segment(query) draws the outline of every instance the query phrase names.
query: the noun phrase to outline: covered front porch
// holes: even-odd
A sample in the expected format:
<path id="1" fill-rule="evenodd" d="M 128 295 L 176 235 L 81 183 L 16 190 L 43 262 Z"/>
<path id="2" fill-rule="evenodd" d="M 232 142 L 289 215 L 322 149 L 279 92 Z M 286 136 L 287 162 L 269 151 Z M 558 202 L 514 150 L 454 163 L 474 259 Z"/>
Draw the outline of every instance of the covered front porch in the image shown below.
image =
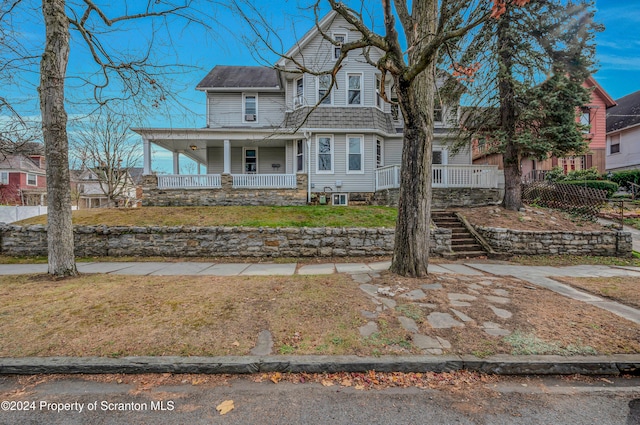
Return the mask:
<path id="1" fill-rule="evenodd" d="M 497 166 L 485 165 L 448 165 L 434 164 L 432 167 L 432 188 L 464 188 L 495 189 L 504 183 L 504 178 Z M 376 169 L 376 190 L 395 189 L 400 187 L 400 165 L 390 165 L 392 166 L 383 167 Z"/>
<path id="2" fill-rule="evenodd" d="M 227 129 L 223 132 L 219 129 L 196 129 L 174 130 L 152 129 L 135 129 L 143 137 L 144 175 L 157 174 L 158 188 L 167 190 L 176 189 L 218 189 L 222 187 L 222 175 L 231 176 L 231 187 L 235 189 L 294 189 L 298 187 L 297 174 L 302 170 L 301 161 L 305 161 L 302 155 L 303 143 L 300 135 L 289 134 L 274 136 L 272 129 L 263 133 L 255 130 L 251 132 Z M 153 173 L 153 144 L 173 153 L 172 174 Z M 188 166 L 182 166 L 186 159 L 190 160 Z"/>

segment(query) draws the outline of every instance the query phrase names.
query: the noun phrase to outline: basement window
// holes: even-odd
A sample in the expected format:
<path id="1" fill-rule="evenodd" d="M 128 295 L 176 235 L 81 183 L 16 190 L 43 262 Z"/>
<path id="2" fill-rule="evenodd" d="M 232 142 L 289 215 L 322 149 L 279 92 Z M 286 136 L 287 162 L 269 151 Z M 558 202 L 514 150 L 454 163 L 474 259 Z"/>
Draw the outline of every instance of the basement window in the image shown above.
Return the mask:
<path id="1" fill-rule="evenodd" d="M 344 206 L 348 205 L 348 194 L 344 193 L 336 193 L 338 194 L 333 194 L 332 201 L 332 205 L 337 206 Z"/>

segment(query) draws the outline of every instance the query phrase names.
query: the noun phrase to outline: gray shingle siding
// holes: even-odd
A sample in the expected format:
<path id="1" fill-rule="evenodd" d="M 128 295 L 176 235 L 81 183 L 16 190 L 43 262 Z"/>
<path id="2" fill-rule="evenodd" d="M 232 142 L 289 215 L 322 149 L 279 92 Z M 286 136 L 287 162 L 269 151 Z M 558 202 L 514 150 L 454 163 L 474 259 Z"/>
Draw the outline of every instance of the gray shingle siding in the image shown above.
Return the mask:
<path id="1" fill-rule="evenodd" d="M 304 120 L 307 115 L 313 108 L 305 107 L 286 113 L 284 127 L 290 128 L 339 129 L 370 130 L 378 130 L 389 134 L 396 133 L 390 116 L 377 108 L 357 107 L 319 107 L 312 111 L 305 123 Z"/>

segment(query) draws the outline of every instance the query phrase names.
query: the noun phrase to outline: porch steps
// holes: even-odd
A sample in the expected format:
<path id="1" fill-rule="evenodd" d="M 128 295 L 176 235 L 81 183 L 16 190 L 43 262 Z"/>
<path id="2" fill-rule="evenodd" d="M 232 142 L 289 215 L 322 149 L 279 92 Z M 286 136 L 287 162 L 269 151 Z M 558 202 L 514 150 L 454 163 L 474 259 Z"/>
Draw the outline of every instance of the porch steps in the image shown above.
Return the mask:
<path id="1" fill-rule="evenodd" d="M 454 211 L 432 211 L 431 217 L 436 226 L 452 230 L 452 237 L 451 244 L 452 254 L 447 257 L 452 258 L 475 258 L 483 256 L 487 256 L 487 253 L 456 215 Z"/>

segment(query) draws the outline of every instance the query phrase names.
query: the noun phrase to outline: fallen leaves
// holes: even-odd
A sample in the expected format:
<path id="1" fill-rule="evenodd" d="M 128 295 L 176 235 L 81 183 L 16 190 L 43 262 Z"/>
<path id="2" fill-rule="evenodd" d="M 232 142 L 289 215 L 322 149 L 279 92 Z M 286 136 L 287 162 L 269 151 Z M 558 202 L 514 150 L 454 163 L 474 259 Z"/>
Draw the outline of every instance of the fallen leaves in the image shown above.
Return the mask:
<path id="1" fill-rule="evenodd" d="M 226 414 L 235 408 L 233 400 L 227 400 L 219 404 L 216 408 L 216 410 L 220 412 L 220 415 L 224 415 Z"/>
<path id="2" fill-rule="evenodd" d="M 347 372 L 315 374 L 311 373 L 284 373 L 278 372 L 255 375 L 252 380 L 257 383 L 270 381 L 274 384 L 285 382 L 294 384 L 305 383 L 316 383 L 325 387 L 338 386 L 342 388 L 353 388 L 357 390 L 365 390 L 382 389 L 395 387 L 400 388 L 414 387 L 435 389 L 440 388 L 459 389 L 465 386 L 469 386 L 479 383 L 486 383 L 494 379 L 490 376 L 468 371 L 460 371 L 437 373 L 433 372 L 419 373 L 407 373 L 395 372 L 389 373 L 370 371 L 363 373 L 351 373 Z"/>

